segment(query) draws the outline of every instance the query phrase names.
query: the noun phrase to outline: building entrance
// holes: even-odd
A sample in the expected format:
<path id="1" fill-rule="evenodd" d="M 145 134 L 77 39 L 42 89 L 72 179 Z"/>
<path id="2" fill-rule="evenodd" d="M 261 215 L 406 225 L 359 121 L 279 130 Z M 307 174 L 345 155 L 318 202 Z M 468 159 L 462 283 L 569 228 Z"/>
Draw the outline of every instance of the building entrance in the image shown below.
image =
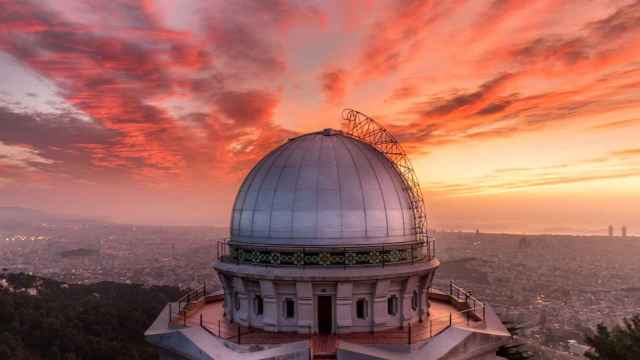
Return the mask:
<path id="1" fill-rule="evenodd" d="M 333 320 L 332 313 L 332 301 L 331 296 L 318 296 L 317 312 L 318 325 L 318 329 L 319 333 L 324 334 L 332 334 L 332 324 Z"/>

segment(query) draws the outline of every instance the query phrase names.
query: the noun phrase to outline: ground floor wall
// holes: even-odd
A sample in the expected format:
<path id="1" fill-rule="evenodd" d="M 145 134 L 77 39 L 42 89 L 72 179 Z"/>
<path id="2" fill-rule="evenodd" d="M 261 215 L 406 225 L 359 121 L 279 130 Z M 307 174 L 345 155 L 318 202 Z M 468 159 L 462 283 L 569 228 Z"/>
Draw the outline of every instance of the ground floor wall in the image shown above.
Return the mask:
<path id="1" fill-rule="evenodd" d="M 435 270 L 403 277 L 349 281 L 280 281 L 272 279 L 249 278 L 219 273 L 225 291 L 225 313 L 239 324 L 264 329 L 270 331 L 292 331 L 302 333 L 315 333 L 322 332 L 341 333 L 375 331 L 404 326 L 410 323 L 426 320 L 429 308 L 428 291 L 431 286 Z"/>

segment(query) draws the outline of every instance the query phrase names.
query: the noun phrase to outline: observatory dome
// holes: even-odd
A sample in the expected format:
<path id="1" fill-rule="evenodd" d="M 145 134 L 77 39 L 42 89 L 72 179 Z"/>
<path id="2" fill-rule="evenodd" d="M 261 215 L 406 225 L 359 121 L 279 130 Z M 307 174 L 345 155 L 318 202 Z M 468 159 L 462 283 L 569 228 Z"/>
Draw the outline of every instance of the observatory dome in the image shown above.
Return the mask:
<path id="1" fill-rule="evenodd" d="M 395 244 L 417 242 L 409 191 L 402 176 L 387 157 L 371 145 L 335 130 L 327 129 L 321 132 L 311 133 L 294 138 L 274 150 L 257 163 L 245 179 L 236 197 L 231 220 L 231 243 L 238 243 L 273 246 L 338 246 Z"/>

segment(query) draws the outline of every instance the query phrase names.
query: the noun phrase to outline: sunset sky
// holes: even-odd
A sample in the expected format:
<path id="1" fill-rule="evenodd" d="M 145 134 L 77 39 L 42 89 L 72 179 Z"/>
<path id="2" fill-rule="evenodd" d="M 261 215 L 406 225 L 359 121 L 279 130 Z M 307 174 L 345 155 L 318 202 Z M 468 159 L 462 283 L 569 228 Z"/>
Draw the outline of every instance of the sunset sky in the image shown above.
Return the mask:
<path id="1" fill-rule="evenodd" d="M 186 1 L 180 0 L 0 1 L 0 206 L 22 206 L 67 214 L 95 216 L 126 223 L 228 225 L 231 204 L 240 181 L 259 157 L 291 136 L 328 127 L 339 128 L 341 108 L 350 107 L 370 115 L 392 131 L 408 151 L 422 185 L 432 226 L 439 229 L 477 229 L 486 231 L 577 233 L 605 233 L 607 225 L 628 226 L 630 234 L 640 234 L 640 1 L 595 0 L 499 1 L 460 0 L 444 1 Z"/>

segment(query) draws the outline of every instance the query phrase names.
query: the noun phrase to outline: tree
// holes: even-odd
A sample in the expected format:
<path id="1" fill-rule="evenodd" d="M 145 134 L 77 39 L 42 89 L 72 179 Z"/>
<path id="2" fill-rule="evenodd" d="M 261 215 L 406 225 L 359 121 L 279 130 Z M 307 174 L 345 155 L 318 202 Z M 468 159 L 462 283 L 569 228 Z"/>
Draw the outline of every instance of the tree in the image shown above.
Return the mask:
<path id="1" fill-rule="evenodd" d="M 597 360 L 631 360 L 640 359 L 640 313 L 630 318 L 625 318 L 622 325 L 617 325 L 610 329 L 603 324 L 597 325 L 595 333 L 590 333 L 586 335 L 586 341 L 587 345 L 593 348 L 585 354 L 588 359 Z"/>
<path id="2" fill-rule="evenodd" d="M 122 284 L 107 282 L 85 285 L 65 284 L 49 279 L 23 274 L 0 274 L 0 279 L 6 279 L 13 290 L 0 288 L 0 359 L 24 360 L 29 359 L 58 360 L 115 360 L 124 359 L 155 360 L 158 356 L 156 350 L 144 340 L 144 330 L 154 319 L 167 302 L 179 297 L 181 291 L 177 288 L 162 286 L 145 287 L 138 284 Z M 38 296 L 29 295 L 24 288 L 38 287 Z"/>
<path id="3" fill-rule="evenodd" d="M 520 333 L 524 326 L 512 322 L 504 321 L 508 331 L 512 334 L 512 339 L 510 343 L 502 346 L 497 350 L 496 355 L 505 359 L 510 360 L 526 360 L 532 358 L 533 356 L 530 352 L 524 349 L 524 344 L 516 340 L 515 336 L 520 334 Z"/>

